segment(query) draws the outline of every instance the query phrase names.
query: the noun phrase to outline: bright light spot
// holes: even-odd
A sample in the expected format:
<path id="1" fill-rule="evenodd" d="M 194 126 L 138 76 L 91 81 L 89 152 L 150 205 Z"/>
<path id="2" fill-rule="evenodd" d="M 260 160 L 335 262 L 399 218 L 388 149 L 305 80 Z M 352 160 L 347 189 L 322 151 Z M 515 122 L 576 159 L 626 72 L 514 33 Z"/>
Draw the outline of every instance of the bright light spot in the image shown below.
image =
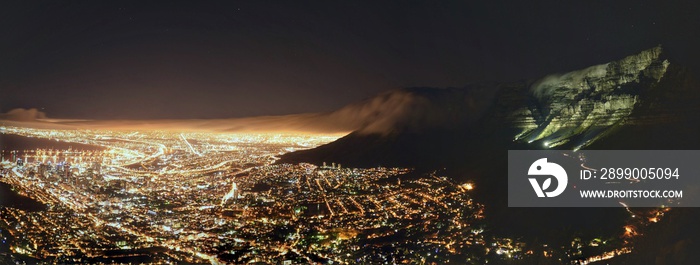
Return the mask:
<path id="1" fill-rule="evenodd" d="M 625 232 L 623 236 L 629 238 L 636 236 L 637 234 L 635 227 L 630 225 L 626 225 L 628 226 L 624 226 Z"/>
<path id="2" fill-rule="evenodd" d="M 473 190 L 475 186 L 474 184 L 470 183 L 466 183 L 462 185 L 463 188 L 469 191 L 469 190 Z"/>

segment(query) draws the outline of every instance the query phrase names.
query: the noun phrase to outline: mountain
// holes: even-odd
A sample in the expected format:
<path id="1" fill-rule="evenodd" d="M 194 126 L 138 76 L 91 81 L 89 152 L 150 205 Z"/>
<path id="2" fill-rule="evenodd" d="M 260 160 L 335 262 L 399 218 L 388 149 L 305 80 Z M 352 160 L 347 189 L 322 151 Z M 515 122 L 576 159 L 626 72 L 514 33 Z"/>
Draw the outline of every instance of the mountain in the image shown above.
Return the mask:
<path id="1" fill-rule="evenodd" d="M 681 139 L 697 144 L 697 139 L 681 138 L 670 139 L 670 133 L 661 134 L 655 130 L 676 129 L 672 132 L 686 136 L 698 132 L 695 114 L 700 105 L 700 86 L 685 68 L 671 63 L 659 46 L 619 60 L 566 73 L 550 75 L 533 82 L 526 81 L 509 83 L 472 85 L 458 89 L 425 88 L 396 90 L 378 97 L 371 102 L 381 102 L 383 98 L 399 97 L 411 100 L 396 101 L 383 109 L 395 109 L 378 114 L 392 114 L 386 118 L 394 123 L 382 123 L 383 118 L 373 116 L 369 126 L 365 126 L 333 142 L 313 149 L 299 151 L 282 156 L 281 162 L 335 162 L 355 166 L 393 165 L 431 168 L 453 166 L 463 158 L 472 158 L 474 152 L 480 154 L 501 148 L 549 148 L 578 149 L 593 146 L 604 149 L 597 142 L 610 142 L 618 132 L 637 131 L 638 136 L 614 141 L 616 148 L 630 149 L 663 146 L 664 141 Z M 421 102 L 420 107 L 410 104 L 397 106 L 396 102 Z M 377 123 L 383 125 L 381 130 L 366 129 Z M 492 95 L 483 91 L 495 91 Z"/>
<path id="2" fill-rule="evenodd" d="M 393 120 L 402 120 L 402 124 L 412 124 L 411 128 L 395 127 L 390 134 L 357 130 L 333 142 L 313 149 L 297 151 L 283 155 L 278 163 L 306 161 L 314 163 L 333 162 L 355 167 L 386 166 L 401 166 L 415 168 L 417 172 L 440 170 L 458 181 L 470 181 L 475 183 L 474 198 L 486 205 L 486 215 L 493 233 L 555 244 L 568 244 L 574 235 L 619 235 L 628 215 L 622 208 L 507 208 L 507 150 L 528 149 L 700 149 L 700 116 L 697 111 L 700 106 L 700 86 L 689 70 L 675 64 L 664 53 L 660 46 L 621 59 L 575 71 L 547 76 L 535 81 L 472 85 L 457 89 L 424 88 L 399 90 L 390 93 L 407 94 L 421 102 L 449 96 L 457 91 L 494 90 L 493 96 L 472 98 L 481 101 L 482 110 L 477 107 L 479 118 L 466 119 L 453 116 L 429 123 L 409 115 Z M 670 250 L 677 242 L 692 242 L 700 237 L 700 231 L 689 229 L 684 235 L 676 228 L 673 240 L 664 237 Z M 470 110 L 470 108 L 444 104 L 423 104 L 438 109 L 432 113 L 440 113 L 446 109 Z M 691 214 L 678 213 L 673 222 L 684 223 L 698 215 L 690 210 Z M 697 242 L 683 247 L 698 247 Z"/>

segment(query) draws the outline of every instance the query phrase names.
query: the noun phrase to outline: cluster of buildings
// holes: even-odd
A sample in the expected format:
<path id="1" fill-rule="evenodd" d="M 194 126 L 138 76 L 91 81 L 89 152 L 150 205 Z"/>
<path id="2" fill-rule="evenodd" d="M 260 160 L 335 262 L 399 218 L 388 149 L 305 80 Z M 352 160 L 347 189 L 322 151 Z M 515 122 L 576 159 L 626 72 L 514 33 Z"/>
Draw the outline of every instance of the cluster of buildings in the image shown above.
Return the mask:
<path id="1" fill-rule="evenodd" d="M 490 260 L 522 259 L 534 253 L 525 244 L 514 239 L 490 236 L 484 218 L 484 206 L 472 198 L 473 183 L 460 183 L 441 175 L 417 173 L 405 168 L 347 168 L 335 163 L 311 164 L 273 164 L 276 155 L 293 150 L 318 145 L 331 140 L 312 136 L 189 134 L 162 132 L 76 131 L 3 128 L 19 135 L 56 139 L 100 146 L 104 150 L 15 150 L 19 156 L 15 161 L 2 163 L 0 180 L 14 187 L 17 192 L 45 205 L 47 209 L 35 211 L 0 206 L 0 227 L 12 233 L 11 251 L 15 258 L 37 259 L 63 263 L 81 262 L 104 263 L 152 262 L 233 263 L 257 262 L 279 264 L 336 263 L 465 263 L 482 264 Z"/>

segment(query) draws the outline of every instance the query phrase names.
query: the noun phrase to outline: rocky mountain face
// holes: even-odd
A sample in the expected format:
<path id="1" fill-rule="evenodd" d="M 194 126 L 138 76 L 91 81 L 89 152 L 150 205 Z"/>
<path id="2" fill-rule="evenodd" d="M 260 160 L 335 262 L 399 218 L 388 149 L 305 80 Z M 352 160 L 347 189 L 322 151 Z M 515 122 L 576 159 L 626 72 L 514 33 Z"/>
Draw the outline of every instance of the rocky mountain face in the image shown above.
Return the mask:
<path id="1" fill-rule="evenodd" d="M 576 149 L 587 146 L 617 126 L 628 124 L 643 124 L 650 121 L 646 116 L 632 115 L 637 109 L 651 107 L 642 105 L 649 100 L 648 95 L 659 86 L 669 68 L 670 63 L 663 55 L 661 47 L 656 47 L 614 62 L 598 65 L 564 74 L 547 76 L 531 85 L 527 94 L 529 100 L 518 109 L 509 114 L 506 118 L 512 125 L 523 130 L 513 138 L 530 143 L 541 142 L 546 149 L 562 145 Z"/>

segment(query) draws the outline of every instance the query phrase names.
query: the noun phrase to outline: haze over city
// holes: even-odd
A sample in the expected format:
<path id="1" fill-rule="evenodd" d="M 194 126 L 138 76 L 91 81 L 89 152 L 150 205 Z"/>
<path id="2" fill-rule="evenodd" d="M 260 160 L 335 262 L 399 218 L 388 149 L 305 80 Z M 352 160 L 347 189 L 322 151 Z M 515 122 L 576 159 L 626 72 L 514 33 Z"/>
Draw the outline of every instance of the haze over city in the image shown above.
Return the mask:
<path id="1" fill-rule="evenodd" d="M 649 1 L 580 2 L 516 1 L 375 2 L 117 1 L 12 1 L 0 8 L 0 197 L 0 263 L 123 264 L 246 264 L 645 264 L 696 264 L 700 231 L 695 224 L 700 216 L 696 208 L 681 208 L 683 201 L 667 199 L 659 207 L 630 207 L 625 199 L 613 201 L 615 208 L 508 207 L 509 150 L 556 150 L 557 157 L 577 168 L 591 170 L 586 150 L 700 150 L 700 82 L 700 34 L 694 31 L 700 24 L 697 3 L 669 3 Z"/>

